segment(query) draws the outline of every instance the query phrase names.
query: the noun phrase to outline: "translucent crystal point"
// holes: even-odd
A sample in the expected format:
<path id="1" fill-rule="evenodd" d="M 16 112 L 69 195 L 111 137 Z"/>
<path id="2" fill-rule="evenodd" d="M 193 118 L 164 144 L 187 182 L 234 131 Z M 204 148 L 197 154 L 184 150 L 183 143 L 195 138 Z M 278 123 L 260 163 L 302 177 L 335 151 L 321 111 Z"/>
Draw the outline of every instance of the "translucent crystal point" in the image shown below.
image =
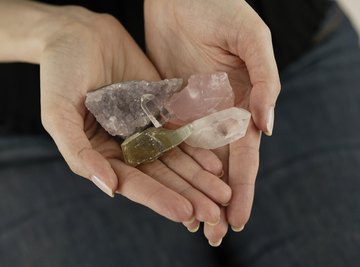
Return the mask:
<path id="1" fill-rule="evenodd" d="M 143 110 L 155 127 L 158 128 L 165 124 L 166 122 L 170 120 L 171 116 L 169 112 L 164 108 L 162 103 L 152 94 L 146 94 L 141 97 L 141 106 Z"/>
<path id="2" fill-rule="evenodd" d="M 193 75 L 189 78 L 187 86 L 179 92 L 175 94 L 166 101 L 165 107 L 170 113 L 172 117 L 170 121 L 172 124 L 183 125 L 192 121 L 213 113 L 234 106 L 234 94 L 226 72 L 218 72 L 218 73 L 206 74 L 197 74 Z"/>
<path id="3" fill-rule="evenodd" d="M 197 120 L 196 120 L 190 124 L 193 126 L 193 131 L 189 138 L 184 141 L 191 146 L 196 147 L 208 149 L 214 149 L 226 145 L 235 141 L 239 139 L 245 135 L 248 127 L 251 116 L 249 112 L 245 110 L 240 108 L 233 107 L 228 109 L 217 112 Z"/>
<path id="4" fill-rule="evenodd" d="M 138 131 L 142 130 L 150 125 L 150 120 L 141 107 L 141 96 L 148 94 L 154 95 L 157 100 L 159 105 L 163 107 L 165 100 L 181 89 L 182 81 L 181 79 L 166 79 L 158 82 L 138 81 L 127 81 L 106 86 L 87 94 L 85 105 L 104 129 L 112 135 L 115 136 L 126 137 Z"/>
<path id="5" fill-rule="evenodd" d="M 190 136 L 192 132 L 192 125 L 190 124 L 182 127 L 176 130 L 167 130 L 169 129 L 151 127 L 140 133 L 136 133 L 125 140 L 121 145 L 124 157 L 126 163 L 132 166 L 136 166 L 140 164 L 151 162 L 157 159 L 167 151 L 177 146 Z"/>

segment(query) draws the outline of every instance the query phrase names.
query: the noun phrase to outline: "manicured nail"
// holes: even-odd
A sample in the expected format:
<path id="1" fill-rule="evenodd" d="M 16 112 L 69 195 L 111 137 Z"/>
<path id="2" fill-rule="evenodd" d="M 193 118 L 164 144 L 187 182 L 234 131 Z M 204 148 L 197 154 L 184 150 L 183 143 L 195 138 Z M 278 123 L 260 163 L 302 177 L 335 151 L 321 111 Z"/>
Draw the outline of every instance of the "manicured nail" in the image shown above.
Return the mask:
<path id="1" fill-rule="evenodd" d="M 105 184 L 103 180 L 100 180 L 102 179 L 98 177 L 93 175 L 92 177 L 91 175 L 91 180 L 98 188 L 111 197 L 114 197 L 114 193 L 113 192 L 110 188 L 110 187 Z"/>
<path id="2" fill-rule="evenodd" d="M 271 107 L 268 113 L 266 124 L 266 130 L 265 134 L 269 136 L 271 136 L 273 131 L 274 119 L 274 107 Z"/>
<path id="3" fill-rule="evenodd" d="M 200 226 L 200 222 L 198 225 L 197 223 L 197 226 L 193 228 L 187 227 L 189 228 L 187 228 L 189 232 L 194 233 L 198 231 Z"/>
<path id="4" fill-rule="evenodd" d="M 214 242 L 209 240 L 209 244 L 213 247 L 217 247 L 220 246 L 221 242 L 222 244 L 222 239 L 219 240 Z"/>
<path id="5" fill-rule="evenodd" d="M 229 206 L 230 202 L 222 204 L 220 204 L 224 207 L 225 207 Z"/>
<path id="6" fill-rule="evenodd" d="M 241 232 L 244 228 L 244 226 L 238 227 L 238 228 L 231 226 L 231 227 L 234 232 Z"/>

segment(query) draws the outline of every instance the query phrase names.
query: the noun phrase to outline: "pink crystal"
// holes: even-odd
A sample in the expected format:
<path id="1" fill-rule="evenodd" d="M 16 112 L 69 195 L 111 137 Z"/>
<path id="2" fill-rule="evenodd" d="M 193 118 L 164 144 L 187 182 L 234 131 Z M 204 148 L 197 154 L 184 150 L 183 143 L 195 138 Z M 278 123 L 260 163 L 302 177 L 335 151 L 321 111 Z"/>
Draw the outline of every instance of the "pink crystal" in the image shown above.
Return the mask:
<path id="1" fill-rule="evenodd" d="M 179 125 L 182 125 L 205 116 L 234 106 L 234 94 L 226 72 L 219 72 L 218 73 L 208 74 L 197 74 L 193 75 L 189 78 L 187 86 L 179 92 L 175 94 L 166 102 L 165 107 L 172 116 L 171 123 Z"/>

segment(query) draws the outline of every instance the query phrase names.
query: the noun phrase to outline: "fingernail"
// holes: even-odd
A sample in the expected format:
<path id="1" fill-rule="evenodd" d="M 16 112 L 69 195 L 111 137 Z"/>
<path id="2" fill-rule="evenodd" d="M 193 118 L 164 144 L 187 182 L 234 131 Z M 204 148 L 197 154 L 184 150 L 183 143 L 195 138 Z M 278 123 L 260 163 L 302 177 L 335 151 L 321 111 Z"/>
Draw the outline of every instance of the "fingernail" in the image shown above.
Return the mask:
<path id="1" fill-rule="evenodd" d="M 229 206 L 230 202 L 222 204 L 220 204 L 224 207 L 225 207 Z"/>
<path id="2" fill-rule="evenodd" d="M 224 170 L 222 170 L 220 174 L 219 173 L 218 177 L 221 178 L 223 177 L 225 173 L 224 174 Z"/>
<path id="3" fill-rule="evenodd" d="M 111 197 L 114 197 L 114 193 L 113 192 L 110 188 L 110 187 L 106 185 L 102 179 L 98 177 L 93 175 L 92 177 L 91 175 L 91 180 L 98 188 Z"/>
<path id="4" fill-rule="evenodd" d="M 266 130 L 265 134 L 269 136 L 271 136 L 273 131 L 274 119 L 274 107 L 271 107 L 268 113 L 266 124 Z"/>
<path id="5" fill-rule="evenodd" d="M 241 232 L 244 228 L 244 226 L 238 227 L 238 228 L 231 226 L 231 227 L 234 232 Z"/>
<path id="6" fill-rule="evenodd" d="M 200 226 L 200 222 L 198 225 L 197 223 L 197 226 L 193 228 L 187 227 L 189 228 L 187 228 L 189 232 L 194 233 L 198 231 Z"/>
<path id="7" fill-rule="evenodd" d="M 214 242 L 209 240 L 209 242 L 210 246 L 215 247 L 221 246 L 219 245 L 222 243 L 222 239 L 219 240 Z"/>

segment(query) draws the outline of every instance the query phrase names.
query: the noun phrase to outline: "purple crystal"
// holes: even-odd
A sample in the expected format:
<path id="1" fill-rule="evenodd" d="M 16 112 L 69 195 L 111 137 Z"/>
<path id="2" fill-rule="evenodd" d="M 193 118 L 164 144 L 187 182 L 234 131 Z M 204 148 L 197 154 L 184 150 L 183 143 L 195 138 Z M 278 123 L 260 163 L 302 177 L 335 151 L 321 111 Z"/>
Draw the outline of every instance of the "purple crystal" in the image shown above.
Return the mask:
<path id="1" fill-rule="evenodd" d="M 141 97 L 145 94 L 151 94 L 155 96 L 160 104 L 164 106 L 164 102 L 176 92 L 181 89 L 182 79 L 168 79 L 156 82 L 140 81 L 127 81 L 109 85 L 88 93 L 85 103 L 86 106 L 103 128 L 113 136 L 127 137 L 135 132 L 140 131 L 147 127 L 150 123 L 150 120 L 141 108 Z"/>

